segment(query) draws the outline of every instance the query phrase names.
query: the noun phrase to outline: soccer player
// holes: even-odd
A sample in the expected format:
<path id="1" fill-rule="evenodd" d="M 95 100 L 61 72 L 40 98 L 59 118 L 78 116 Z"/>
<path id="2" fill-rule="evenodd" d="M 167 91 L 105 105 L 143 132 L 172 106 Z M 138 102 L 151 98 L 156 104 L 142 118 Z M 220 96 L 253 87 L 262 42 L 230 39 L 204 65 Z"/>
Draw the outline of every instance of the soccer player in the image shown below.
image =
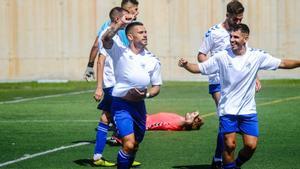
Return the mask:
<path id="1" fill-rule="evenodd" d="M 203 119 L 199 114 L 199 112 L 189 112 L 184 115 L 186 116 L 182 116 L 175 113 L 167 112 L 161 112 L 153 114 L 147 115 L 146 124 L 146 129 L 149 130 L 162 130 L 175 131 L 194 130 L 199 130 L 200 128 L 204 123 Z"/>
<path id="2" fill-rule="evenodd" d="M 102 99 L 101 103 L 98 105 L 98 109 L 102 110 L 102 114 L 100 118 L 100 121 L 97 128 L 96 139 L 93 158 L 93 164 L 97 166 L 114 166 L 115 164 L 104 159 L 102 156 L 106 143 L 108 128 L 111 121 L 111 115 L 110 117 L 112 97 L 111 95 L 113 87 L 115 84 L 115 80 L 112 61 L 110 57 L 105 50 L 101 50 L 99 54 L 97 65 L 97 87 L 95 92 L 94 97 L 96 101 L 100 101 Z M 105 22 L 99 31 L 98 35 L 91 50 L 89 63 L 87 69 L 85 73 L 85 77 L 87 80 L 93 77 L 94 73 L 93 69 L 94 61 L 98 52 L 103 46 L 98 41 L 102 32 L 108 27 L 111 22 L 115 20 L 116 15 L 113 15 L 113 12 L 109 21 Z M 123 0 L 121 4 L 122 8 L 126 10 L 131 12 L 135 20 L 138 13 L 138 1 L 134 0 Z M 129 44 L 129 43 L 127 38 L 125 34 L 125 29 L 121 29 L 117 32 L 125 46 Z M 134 161 L 133 166 L 141 165 L 141 163 Z M 117 11 L 122 9 L 116 9 Z"/>
<path id="3" fill-rule="evenodd" d="M 235 25 L 241 23 L 243 18 L 244 8 L 240 2 L 236 0 L 233 0 L 227 4 L 227 10 L 226 17 L 225 21 L 214 26 L 209 29 L 203 38 L 203 42 L 200 47 L 197 59 L 200 63 L 205 61 L 209 58 L 208 56 L 209 52 L 212 57 L 218 52 L 225 49 L 230 47 L 230 41 L 229 39 L 231 31 Z M 219 102 L 221 93 L 221 87 L 219 79 L 219 75 L 220 74 L 217 73 L 208 75 L 209 83 L 209 94 L 211 94 L 214 101 L 217 107 Z M 215 149 L 215 154 L 212 161 L 212 169 L 217 169 L 221 168 L 222 162 L 223 141 L 223 136 L 218 133 L 216 151 Z M 257 78 L 256 85 L 256 90 L 259 91 L 261 87 L 259 80 Z"/>
<path id="4" fill-rule="evenodd" d="M 154 97 L 159 94 L 160 86 L 162 83 L 160 68 L 160 62 L 157 57 L 145 49 L 147 42 L 147 32 L 144 26 L 141 22 L 131 22 L 126 28 L 125 32 L 130 43 L 128 47 L 123 45 L 120 40 L 120 38 L 117 34 L 118 30 L 126 26 L 126 24 L 132 20 L 132 17 L 128 15 L 123 15 L 121 19 L 117 19 L 116 22 L 112 22 L 109 28 L 105 32 L 102 38 L 103 45 L 107 52 L 112 57 L 116 81 L 116 83 L 112 91 L 113 98 L 111 110 L 114 118 L 114 121 L 118 130 L 118 133 L 122 140 L 123 144 L 118 154 L 117 165 L 119 169 L 126 169 L 130 168 L 135 157 L 139 145 L 142 141 L 146 130 L 146 109 L 144 99 Z M 147 88 L 151 83 L 151 88 L 147 90 Z"/>
<path id="5" fill-rule="evenodd" d="M 224 169 L 234 169 L 238 168 L 251 158 L 257 146 L 259 131 L 255 100 L 255 78 L 259 70 L 291 69 L 300 67 L 300 61 L 298 60 L 280 59 L 272 57 L 270 54 L 258 49 L 251 48 L 246 45 L 248 41 L 250 31 L 247 25 L 243 24 L 238 24 L 233 30 L 230 35 L 230 40 L 231 48 L 218 52 L 213 57 L 202 63 L 196 64 L 188 63 L 188 61 L 184 59 L 180 59 L 178 65 L 193 73 L 200 73 L 204 75 L 219 73 L 221 87 L 221 96 L 218 108 L 218 113 L 220 121 L 220 131 L 224 136 L 225 149 L 223 153 L 223 164 Z M 242 134 L 244 147 L 240 150 L 236 161 L 234 158 L 234 153 L 236 146 L 236 133 L 238 132 Z"/>

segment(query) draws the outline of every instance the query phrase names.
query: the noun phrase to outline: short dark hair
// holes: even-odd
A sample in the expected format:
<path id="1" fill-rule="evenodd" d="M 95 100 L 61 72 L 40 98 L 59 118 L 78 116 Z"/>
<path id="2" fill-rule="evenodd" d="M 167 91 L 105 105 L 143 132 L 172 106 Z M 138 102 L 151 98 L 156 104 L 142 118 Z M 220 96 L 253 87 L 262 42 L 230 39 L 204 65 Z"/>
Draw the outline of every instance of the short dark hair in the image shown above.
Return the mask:
<path id="1" fill-rule="evenodd" d="M 113 8 L 112 8 L 109 14 L 110 20 L 113 21 L 114 21 L 116 17 L 121 17 L 122 16 L 122 12 L 125 11 L 123 8 L 119 7 L 115 7 Z"/>
<path id="2" fill-rule="evenodd" d="M 244 12 L 244 8 L 242 4 L 242 3 L 237 0 L 233 0 L 227 4 L 227 13 L 231 15 L 236 15 L 240 14 Z"/>
<path id="3" fill-rule="evenodd" d="M 122 0 L 121 5 L 121 7 L 124 7 L 127 3 L 131 3 L 135 5 L 139 5 L 139 2 L 136 0 Z"/>
<path id="4" fill-rule="evenodd" d="M 143 26 L 144 24 L 140 22 L 133 22 L 129 24 L 126 26 L 125 32 L 127 36 L 129 32 L 133 27 L 138 26 Z"/>
<path id="5" fill-rule="evenodd" d="M 240 23 L 241 24 L 237 24 L 237 25 L 233 27 L 233 31 L 238 31 L 239 30 L 243 33 L 245 33 L 249 35 L 250 34 L 250 30 L 248 26 L 246 24 Z"/>

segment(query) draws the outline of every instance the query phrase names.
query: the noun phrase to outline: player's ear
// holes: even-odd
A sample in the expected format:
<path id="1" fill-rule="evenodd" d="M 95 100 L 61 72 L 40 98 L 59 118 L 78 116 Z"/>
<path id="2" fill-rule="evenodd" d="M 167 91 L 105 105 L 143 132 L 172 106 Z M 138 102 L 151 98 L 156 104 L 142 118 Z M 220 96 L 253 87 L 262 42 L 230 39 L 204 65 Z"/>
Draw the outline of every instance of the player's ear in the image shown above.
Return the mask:
<path id="1" fill-rule="evenodd" d="M 228 13 L 226 13 L 226 18 L 229 18 L 230 14 Z"/>
<path id="2" fill-rule="evenodd" d="M 249 37 L 249 35 L 247 33 L 244 38 L 246 43 L 247 41 L 248 43 Z"/>
<path id="3" fill-rule="evenodd" d="M 133 40 L 133 35 L 130 33 L 128 33 L 127 36 L 128 40 L 131 41 Z"/>
<path id="4" fill-rule="evenodd" d="M 112 22 L 115 23 L 117 23 L 120 18 L 119 17 L 115 17 Z"/>

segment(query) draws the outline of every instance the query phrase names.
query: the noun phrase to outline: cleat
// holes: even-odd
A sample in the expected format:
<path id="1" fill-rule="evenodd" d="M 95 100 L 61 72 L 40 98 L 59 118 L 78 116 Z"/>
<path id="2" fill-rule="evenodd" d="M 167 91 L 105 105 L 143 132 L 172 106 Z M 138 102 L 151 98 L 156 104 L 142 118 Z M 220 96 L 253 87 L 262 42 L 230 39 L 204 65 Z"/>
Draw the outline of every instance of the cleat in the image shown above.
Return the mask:
<path id="1" fill-rule="evenodd" d="M 223 169 L 222 165 L 222 161 L 216 161 L 212 160 L 211 169 Z"/>
<path id="2" fill-rule="evenodd" d="M 118 146 L 122 145 L 122 141 L 119 140 L 121 139 L 116 139 L 113 135 L 112 137 L 108 137 L 106 141 L 106 143 L 107 143 L 112 146 Z"/>
<path id="3" fill-rule="evenodd" d="M 92 163 L 96 166 L 111 167 L 116 166 L 116 164 L 112 162 L 110 162 L 102 158 L 101 158 L 97 160 L 92 161 L 94 162 Z"/>
<path id="4" fill-rule="evenodd" d="M 136 161 L 133 161 L 132 166 L 133 167 L 137 167 L 141 165 L 141 163 Z"/>
<path id="5" fill-rule="evenodd" d="M 119 138 L 115 136 L 110 137 L 115 140 L 116 140 L 116 142 L 120 145 L 122 145 L 122 140 Z"/>

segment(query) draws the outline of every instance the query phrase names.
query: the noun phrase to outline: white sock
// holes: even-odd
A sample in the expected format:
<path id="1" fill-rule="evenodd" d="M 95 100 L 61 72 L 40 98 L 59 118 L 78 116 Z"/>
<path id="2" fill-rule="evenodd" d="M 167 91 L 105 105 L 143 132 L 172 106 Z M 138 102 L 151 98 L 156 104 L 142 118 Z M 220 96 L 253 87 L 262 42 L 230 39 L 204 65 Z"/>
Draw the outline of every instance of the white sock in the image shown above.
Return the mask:
<path id="1" fill-rule="evenodd" d="M 98 160 L 102 158 L 102 154 L 94 154 L 93 159 L 94 161 Z"/>

